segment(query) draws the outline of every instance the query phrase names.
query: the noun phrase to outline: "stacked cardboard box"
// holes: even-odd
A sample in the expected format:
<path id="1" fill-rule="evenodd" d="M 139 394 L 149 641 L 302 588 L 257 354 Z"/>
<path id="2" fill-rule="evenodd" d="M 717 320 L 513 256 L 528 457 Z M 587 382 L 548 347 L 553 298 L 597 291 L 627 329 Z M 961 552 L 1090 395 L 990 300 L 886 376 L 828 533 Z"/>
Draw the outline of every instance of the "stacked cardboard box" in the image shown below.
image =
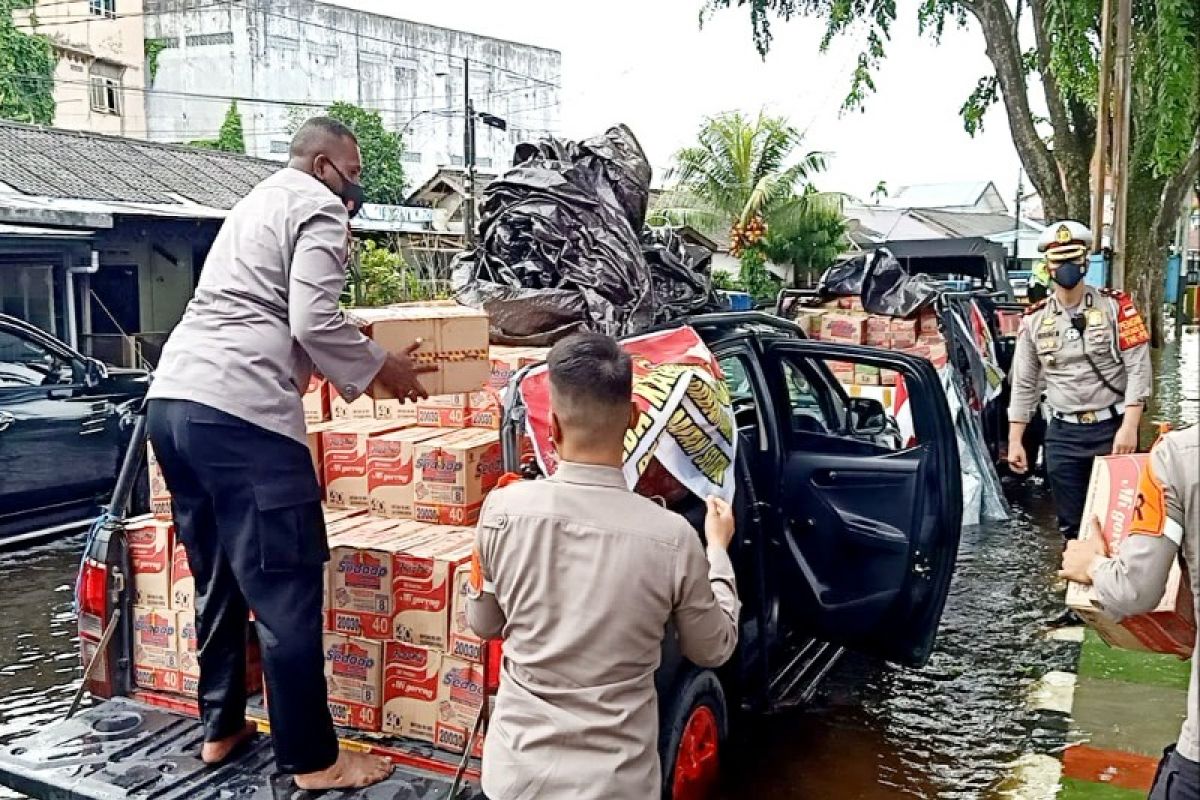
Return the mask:
<path id="1" fill-rule="evenodd" d="M 171 496 L 158 460 L 151 445 L 147 442 L 147 468 L 149 487 L 150 512 L 158 519 L 168 521 L 172 520 Z"/>

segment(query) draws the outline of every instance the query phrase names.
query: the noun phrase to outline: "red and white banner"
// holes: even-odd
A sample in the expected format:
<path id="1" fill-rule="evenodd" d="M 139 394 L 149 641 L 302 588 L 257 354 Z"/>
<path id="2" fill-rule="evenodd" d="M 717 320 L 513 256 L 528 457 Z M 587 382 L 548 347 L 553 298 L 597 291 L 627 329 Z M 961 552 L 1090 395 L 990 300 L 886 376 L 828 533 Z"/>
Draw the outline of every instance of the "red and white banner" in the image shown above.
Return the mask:
<path id="1" fill-rule="evenodd" d="M 693 328 L 683 327 L 668 331 L 648 334 L 627 340 L 621 344 L 633 359 L 633 399 L 641 412 L 637 424 L 626 433 L 624 472 L 628 486 L 633 489 L 655 460 L 696 496 L 716 495 L 732 503 L 735 487 L 736 427 L 728 389 L 718 363 Z M 538 461 L 546 474 L 553 474 L 559 460 L 550 436 L 549 374 L 545 365 L 530 372 L 519 386 L 527 414 L 527 427 Z"/>

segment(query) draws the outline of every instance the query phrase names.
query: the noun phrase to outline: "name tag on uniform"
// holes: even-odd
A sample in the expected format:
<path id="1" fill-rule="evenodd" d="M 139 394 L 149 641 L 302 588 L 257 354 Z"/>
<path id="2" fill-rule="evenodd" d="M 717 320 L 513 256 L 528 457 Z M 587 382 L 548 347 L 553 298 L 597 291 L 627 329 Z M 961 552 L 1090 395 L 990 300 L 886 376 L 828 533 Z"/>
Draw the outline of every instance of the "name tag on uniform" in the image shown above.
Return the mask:
<path id="1" fill-rule="evenodd" d="M 1101 328 L 1105 326 L 1105 321 L 1104 314 L 1098 309 L 1091 309 L 1086 312 L 1087 328 Z"/>

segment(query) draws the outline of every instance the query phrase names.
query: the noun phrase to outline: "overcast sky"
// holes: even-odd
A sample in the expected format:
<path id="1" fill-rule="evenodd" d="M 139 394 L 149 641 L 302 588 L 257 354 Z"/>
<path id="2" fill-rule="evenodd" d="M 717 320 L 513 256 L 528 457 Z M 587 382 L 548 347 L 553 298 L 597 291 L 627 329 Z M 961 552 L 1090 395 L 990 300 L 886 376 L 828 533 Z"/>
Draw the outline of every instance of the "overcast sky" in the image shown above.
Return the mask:
<path id="1" fill-rule="evenodd" d="M 807 132 L 806 148 L 827 151 L 834 157 L 817 187 L 866 197 L 881 179 L 893 189 L 907 183 L 993 179 L 1011 208 L 1019 164 L 1009 138 L 1005 114 L 999 104 L 987 115 L 984 132 L 972 140 L 963 129 L 957 111 L 979 78 L 991 72 L 978 29 L 949 32 L 940 46 L 916 34 L 916 0 L 900 0 L 895 36 L 865 112 L 839 113 L 861 38 L 839 40 L 826 54 L 819 53 L 821 22 L 803 19 L 776 24 L 773 49 L 764 63 L 753 47 L 748 12 L 737 8 L 719 12 L 701 28 L 697 16 L 703 0 L 608 0 L 605 4 L 555 0 L 337 0 L 341 4 L 422 22 L 558 49 L 562 53 L 561 134 L 570 138 L 588 137 L 619 121 L 630 125 L 659 173 L 667 167 L 675 150 L 691 141 L 704 116 L 734 109 L 785 115 Z"/>

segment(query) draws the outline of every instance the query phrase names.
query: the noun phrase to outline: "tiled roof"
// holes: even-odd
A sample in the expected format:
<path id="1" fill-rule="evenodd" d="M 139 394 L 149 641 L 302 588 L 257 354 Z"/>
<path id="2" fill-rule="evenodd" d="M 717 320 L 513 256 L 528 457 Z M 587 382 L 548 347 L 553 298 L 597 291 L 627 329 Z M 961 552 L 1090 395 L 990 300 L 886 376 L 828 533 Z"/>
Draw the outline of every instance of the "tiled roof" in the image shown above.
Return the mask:
<path id="1" fill-rule="evenodd" d="M 282 167 L 281 163 L 235 154 L 133 139 L 26 125 L 0 119 L 0 150 L 6 157 L 0 160 L 0 182 L 25 195 L 107 201 L 172 204 L 192 203 L 228 210 L 259 182 Z"/>

